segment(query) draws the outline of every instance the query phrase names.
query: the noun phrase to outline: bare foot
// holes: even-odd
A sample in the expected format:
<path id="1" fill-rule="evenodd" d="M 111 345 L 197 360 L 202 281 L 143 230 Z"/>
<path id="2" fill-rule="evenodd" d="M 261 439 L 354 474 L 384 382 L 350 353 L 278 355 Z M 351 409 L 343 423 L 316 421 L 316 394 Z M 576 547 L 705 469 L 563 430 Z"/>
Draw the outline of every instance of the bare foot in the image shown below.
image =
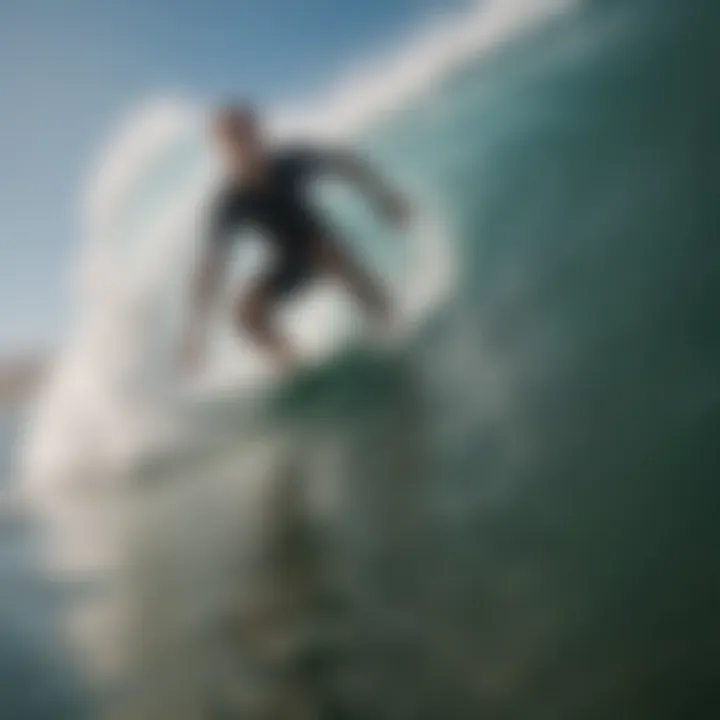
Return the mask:
<path id="1" fill-rule="evenodd" d="M 284 373 L 289 373 L 298 368 L 300 363 L 299 358 L 290 348 L 285 347 L 277 350 L 274 354 L 274 358 L 277 368 Z"/>

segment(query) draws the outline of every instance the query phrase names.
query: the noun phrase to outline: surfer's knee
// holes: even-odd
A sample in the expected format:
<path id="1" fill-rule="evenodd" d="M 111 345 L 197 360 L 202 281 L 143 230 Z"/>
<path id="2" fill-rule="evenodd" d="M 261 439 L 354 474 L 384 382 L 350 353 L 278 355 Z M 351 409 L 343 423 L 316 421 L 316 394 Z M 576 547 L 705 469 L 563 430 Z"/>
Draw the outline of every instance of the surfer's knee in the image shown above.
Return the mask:
<path id="1" fill-rule="evenodd" d="M 350 252 L 333 240 L 325 239 L 317 246 L 317 253 L 318 261 L 322 270 L 331 276 L 339 279 L 372 315 L 383 321 L 389 319 L 391 312 L 391 306 L 389 297 L 382 285 L 353 256 Z"/>
<path id="2" fill-rule="evenodd" d="M 236 309 L 236 317 L 239 322 L 244 328 L 252 331 L 256 331 L 263 328 L 267 325 L 269 312 L 267 300 L 261 292 L 255 291 L 243 296 L 238 299 Z"/>

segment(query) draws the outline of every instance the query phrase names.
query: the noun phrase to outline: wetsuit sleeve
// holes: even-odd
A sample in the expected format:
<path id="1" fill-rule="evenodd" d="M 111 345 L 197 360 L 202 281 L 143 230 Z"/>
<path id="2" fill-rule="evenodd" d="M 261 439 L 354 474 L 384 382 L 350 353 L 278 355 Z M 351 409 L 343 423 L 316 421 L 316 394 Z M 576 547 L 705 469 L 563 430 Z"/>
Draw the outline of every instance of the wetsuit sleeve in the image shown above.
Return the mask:
<path id="1" fill-rule="evenodd" d="M 304 147 L 298 150 L 296 156 L 296 161 L 301 173 L 313 177 L 321 175 L 332 176 L 345 179 L 365 181 L 369 179 L 376 179 L 367 164 L 354 153 L 340 147 L 330 147 L 321 148 L 309 147 Z"/>
<path id="2" fill-rule="evenodd" d="M 334 160 L 334 151 L 328 149 L 309 146 L 301 146 L 294 148 L 287 153 L 286 157 L 289 161 L 292 168 L 299 176 L 312 178 L 319 175 L 333 172 Z"/>
<path id="3" fill-rule="evenodd" d="M 372 167 L 371 165 L 358 155 L 345 149 L 328 147 L 320 150 L 304 149 L 302 156 L 306 174 L 331 176 L 352 183 L 381 208 L 381 211 L 390 214 L 395 214 L 401 203 L 397 194 Z"/>

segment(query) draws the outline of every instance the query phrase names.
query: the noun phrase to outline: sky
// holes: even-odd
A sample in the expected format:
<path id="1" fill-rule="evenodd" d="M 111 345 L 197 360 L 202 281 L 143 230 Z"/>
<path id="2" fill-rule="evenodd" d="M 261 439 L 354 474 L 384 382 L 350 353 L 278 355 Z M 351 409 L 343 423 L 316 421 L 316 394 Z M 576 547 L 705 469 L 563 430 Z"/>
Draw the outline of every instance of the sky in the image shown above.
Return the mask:
<path id="1" fill-rule="evenodd" d="M 0 357 L 53 349 L 60 343 L 69 321 L 70 271 L 80 240 L 79 198 L 89 167 L 115 125 L 131 109 L 152 98 L 173 93 L 210 103 L 229 97 L 248 97 L 269 107 L 292 103 L 323 89 L 348 68 L 390 46 L 435 15 L 469 4 L 463 0 L 122 0 L 3 0 L 0 4 L 0 352 Z"/>

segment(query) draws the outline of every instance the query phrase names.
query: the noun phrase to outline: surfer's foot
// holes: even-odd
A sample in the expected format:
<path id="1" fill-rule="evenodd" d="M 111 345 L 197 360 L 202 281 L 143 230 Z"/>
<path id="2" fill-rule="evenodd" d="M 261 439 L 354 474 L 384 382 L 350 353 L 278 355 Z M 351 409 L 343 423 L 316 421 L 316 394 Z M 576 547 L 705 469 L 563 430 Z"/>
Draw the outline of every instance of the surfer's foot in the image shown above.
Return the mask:
<path id="1" fill-rule="evenodd" d="M 371 319 L 376 328 L 381 331 L 390 331 L 394 324 L 395 316 L 394 309 L 389 301 L 382 298 L 373 304 L 371 311 Z"/>
<path id="2" fill-rule="evenodd" d="M 296 369 L 299 364 L 299 359 L 295 352 L 290 347 L 284 346 L 285 347 L 275 349 L 273 352 L 274 359 L 277 369 L 284 373 L 290 372 Z"/>
<path id="3" fill-rule="evenodd" d="M 375 344 L 381 347 L 390 346 L 395 335 L 396 321 L 396 316 L 393 308 L 388 304 L 381 306 L 376 306 L 373 312 L 369 314 L 369 338 Z"/>
<path id="4" fill-rule="evenodd" d="M 385 301 L 382 306 L 379 313 L 379 322 L 383 327 L 390 328 L 394 324 L 395 318 L 395 310 L 390 302 Z"/>

